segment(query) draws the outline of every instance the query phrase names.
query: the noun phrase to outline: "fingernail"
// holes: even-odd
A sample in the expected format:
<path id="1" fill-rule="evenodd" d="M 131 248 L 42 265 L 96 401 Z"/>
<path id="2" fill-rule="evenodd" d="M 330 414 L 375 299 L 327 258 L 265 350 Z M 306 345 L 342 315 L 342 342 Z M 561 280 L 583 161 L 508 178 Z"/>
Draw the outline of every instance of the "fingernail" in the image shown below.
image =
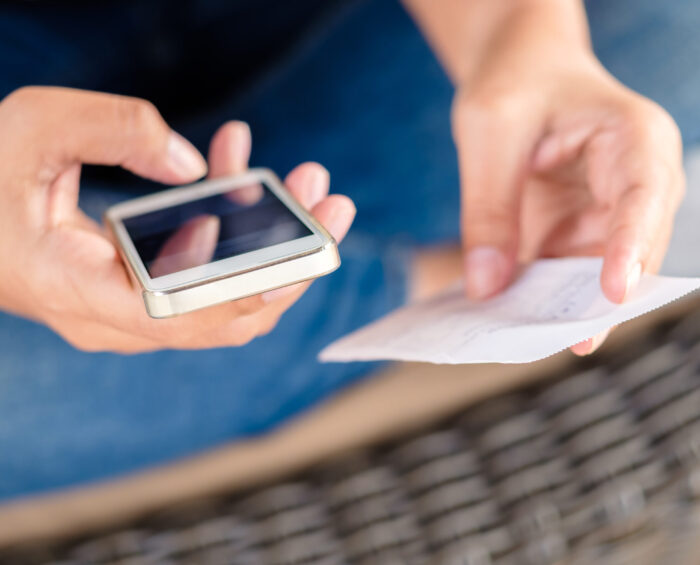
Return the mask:
<path id="1" fill-rule="evenodd" d="M 607 338 L 610 332 L 610 329 L 604 330 L 606 331 L 601 332 L 592 338 L 591 349 L 589 353 L 595 352 L 604 342 Z"/>
<path id="2" fill-rule="evenodd" d="M 593 337 L 583 341 L 576 345 L 575 353 L 582 356 L 594 353 L 604 342 L 607 338 L 611 330 L 607 329 Z"/>
<path id="3" fill-rule="evenodd" d="M 302 287 L 304 283 L 298 283 L 279 288 L 266 292 L 261 295 L 264 302 L 269 303 L 279 300 L 279 299 L 293 294 L 297 291 Z"/>
<path id="4" fill-rule="evenodd" d="M 640 281 L 642 272 L 642 266 L 641 262 L 637 262 L 629 271 L 627 276 L 626 283 L 625 296 L 625 301 L 638 285 Z"/>
<path id="5" fill-rule="evenodd" d="M 350 202 L 342 206 L 338 206 L 332 215 L 324 222 L 324 226 L 331 235 L 339 242 L 346 234 L 354 218 L 356 211 L 354 204 Z"/>
<path id="6" fill-rule="evenodd" d="M 308 181 L 309 183 L 309 200 L 308 207 L 310 208 L 322 200 L 327 194 L 329 183 L 329 174 L 326 169 L 319 167 L 315 167 L 310 170 Z"/>
<path id="7" fill-rule="evenodd" d="M 589 338 L 572 346 L 572 351 L 577 355 L 582 356 L 590 354 L 592 352 L 593 342 L 593 338 Z"/>
<path id="8" fill-rule="evenodd" d="M 207 171 L 207 163 L 194 146 L 177 132 L 172 131 L 169 138 L 167 150 L 170 161 L 174 166 L 178 173 L 186 177 L 199 178 L 205 175 Z"/>
<path id="9" fill-rule="evenodd" d="M 503 252 L 494 247 L 483 246 L 476 247 L 469 251 L 465 258 L 466 291 L 469 298 L 476 300 L 481 300 L 489 297 L 499 291 L 504 285 L 507 267 L 507 260 Z"/>

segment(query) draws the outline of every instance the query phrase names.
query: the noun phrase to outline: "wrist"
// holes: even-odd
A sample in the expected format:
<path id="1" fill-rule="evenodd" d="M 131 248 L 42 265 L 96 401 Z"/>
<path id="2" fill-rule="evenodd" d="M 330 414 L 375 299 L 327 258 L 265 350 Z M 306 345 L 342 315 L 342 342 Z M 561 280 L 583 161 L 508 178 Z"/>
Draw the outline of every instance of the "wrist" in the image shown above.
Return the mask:
<path id="1" fill-rule="evenodd" d="M 578 0 L 515 0 L 501 11 L 498 18 L 487 34 L 478 45 L 473 46 L 470 56 L 463 57 L 464 65 L 459 71 L 459 84 L 467 83 L 475 77 L 485 71 L 489 74 L 492 65 L 512 63 L 514 70 L 534 69 L 545 67 L 550 73 L 553 67 L 559 65 L 565 68 L 594 59 L 591 47 L 586 16 L 582 3 Z M 502 4 L 504 0 L 497 0 L 496 4 Z M 484 2 L 489 0 L 477 0 L 477 2 Z"/>
<path id="2" fill-rule="evenodd" d="M 581 0 L 469 0 L 444 0 L 437 5 L 431 0 L 404 0 L 438 56 L 454 84 L 468 83 L 491 58 L 493 51 L 501 49 L 504 44 L 526 47 L 528 51 L 533 47 L 550 51 L 543 56 L 555 54 L 564 58 L 581 55 L 591 57 L 591 50 L 585 9 Z"/>

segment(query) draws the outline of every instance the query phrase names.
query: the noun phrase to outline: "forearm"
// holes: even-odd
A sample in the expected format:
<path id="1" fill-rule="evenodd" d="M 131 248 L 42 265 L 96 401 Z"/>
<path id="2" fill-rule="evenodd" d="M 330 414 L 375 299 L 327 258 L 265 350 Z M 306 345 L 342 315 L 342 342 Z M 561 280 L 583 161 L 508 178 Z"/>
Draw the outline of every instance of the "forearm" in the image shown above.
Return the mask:
<path id="1" fill-rule="evenodd" d="M 523 41 L 544 41 L 565 50 L 568 46 L 578 50 L 589 50 L 588 26 L 582 0 L 402 0 L 422 30 L 454 84 L 463 84 L 475 74 L 491 48 L 498 44 L 500 32 L 507 28 L 509 34 L 521 35 Z"/>

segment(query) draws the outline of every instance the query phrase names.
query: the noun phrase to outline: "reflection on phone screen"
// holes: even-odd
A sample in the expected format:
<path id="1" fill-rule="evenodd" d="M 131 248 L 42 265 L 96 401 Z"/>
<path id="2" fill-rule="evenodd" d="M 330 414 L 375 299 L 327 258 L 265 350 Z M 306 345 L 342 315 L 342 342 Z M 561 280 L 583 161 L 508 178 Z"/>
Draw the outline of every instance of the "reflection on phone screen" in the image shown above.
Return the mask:
<path id="1" fill-rule="evenodd" d="M 307 236 L 313 233 L 262 183 L 253 183 L 227 192 L 124 219 L 123 223 L 142 261 L 152 278 L 163 276 L 200 265 L 246 253 Z"/>

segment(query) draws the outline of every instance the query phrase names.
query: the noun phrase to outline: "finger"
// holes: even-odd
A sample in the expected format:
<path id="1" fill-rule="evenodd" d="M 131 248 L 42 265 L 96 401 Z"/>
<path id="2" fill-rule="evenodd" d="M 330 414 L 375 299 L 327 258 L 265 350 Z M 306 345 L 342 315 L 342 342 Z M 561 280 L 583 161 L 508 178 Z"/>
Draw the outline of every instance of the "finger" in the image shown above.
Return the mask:
<path id="1" fill-rule="evenodd" d="M 155 343 L 159 347 L 167 347 L 185 349 L 243 345 L 262 332 L 267 331 L 278 317 L 303 293 L 309 283 L 303 283 L 285 297 L 278 300 L 274 307 L 262 316 L 255 317 L 270 304 L 259 295 L 201 310 L 166 320 L 154 320 L 147 316 L 141 298 L 132 288 L 123 266 L 116 255 L 110 256 L 105 255 L 100 262 L 89 265 L 90 277 L 80 271 L 82 265 L 76 265 L 71 274 L 81 289 L 80 298 L 93 305 L 96 310 L 88 313 L 91 319 L 132 336 L 135 341 L 144 340 Z M 335 195 L 326 199 L 314 208 L 313 212 L 337 239 L 341 240 L 347 232 L 355 213 L 354 204 L 345 196 Z M 93 260 L 99 258 L 96 252 L 91 256 Z M 65 244 L 67 248 L 74 249 L 74 245 Z M 132 345 L 146 349 L 146 345 Z M 119 346 L 126 350 L 129 344 Z"/>
<path id="2" fill-rule="evenodd" d="M 348 232 L 356 214 L 356 209 L 352 200 L 344 195 L 335 194 L 327 197 L 318 203 L 312 208 L 311 213 L 329 232 L 338 243 L 342 241 Z"/>
<path id="3" fill-rule="evenodd" d="M 325 198 L 328 194 L 330 183 L 330 175 L 326 168 L 319 164 L 314 162 L 307 162 L 298 166 L 289 173 L 285 180 L 285 185 L 300 203 L 306 208 L 310 210 Z"/>
<path id="4" fill-rule="evenodd" d="M 310 280 L 269 291 L 261 295 L 266 305 L 264 308 L 239 319 L 219 329 L 189 341 L 188 347 L 221 347 L 233 345 L 241 345 L 238 341 L 241 335 L 245 336 L 248 340 L 267 333 L 272 330 L 283 313 L 293 305 L 303 294 L 314 281 Z M 331 195 L 315 206 L 312 213 L 329 231 L 337 241 L 342 241 L 349 229 L 356 213 L 355 206 L 349 198 L 339 195 Z M 237 330 L 232 332 L 232 326 Z"/>
<path id="5" fill-rule="evenodd" d="M 331 195 L 319 203 L 313 208 L 312 213 L 330 233 L 338 243 L 342 241 L 349 230 L 356 214 L 356 209 L 353 203 L 348 197 L 341 195 Z M 272 303 L 292 297 L 289 301 L 284 303 L 285 308 L 292 304 L 306 289 L 310 283 L 298 283 L 263 293 L 262 298 L 265 303 Z"/>
<path id="6" fill-rule="evenodd" d="M 661 269 L 673 232 L 673 222 L 668 222 L 662 228 L 661 232 L 657 238 L 654 248 L 651 252 L 648 260 L 645 266 L 644 272 L 652 273 L 656 273 Z"/>
<path id="7" fill-rule="evenodd" d="M 638 283 L 644 269 L 644 265 L 652 249 L 652 243 L 660 227 L 660 212 L 654 208 L 660 203 L 656 201 L 654 190 L 648 186 L 633 186 L 624 194 L 617 205 L 617 212 L 612 221 L 605 250 L 603 266 L 601 274 L 601 286 L 608 299 L 621 304 Z"/>
<path id="8" fill-rule="evenodd" d="M 643 272 L 650 270 L 659 261 L 653 256 L 665 253 L 668 237 L 675 212 L 675 204 L 669 207 L 668 182 L 660 180 L 658 184 L 636 184 L 626 190 L 617 202 L 608 235 L 601 278 L 601 286 L 608 299 L 618 303 L 623 302 L 637 285 Z"/>
<path id="9" fill-rule="evenodd" d="M 248 167 L 252 143 L 250 129 L 247 123 L 240 121 L 230 121 L 221 126 L 215 134 L 211 141 L 208 155 L 209 169 L 209 177 L 214 178 L 233 175 L 244 172 Z"/>
<path id="10" fill-rule="evenodd" d="M 288 174 L 285 180 L 285 184 L 292 194 L 305 206 L 312 209 L 312 214 L 325 226 L 338 242 L 344 238 L 355 216 L 355 206 L 347 197 L 336 195 L 326 198 L 329 188 L 330 176 L 328 172 L 322 165 L 312 162 L 299 165 Z M 308 286 L 306 282 L 284 287 L 235 301 L 241 314 L 252 314 L 262 309 L 265 305 L 282 297 L 293 295 L 300 296 Z"/>
<path id="11" fill-rule="evenodd" d="M 106 277 L 112 284 L 111 290 L 105 289 L 103 300 L 99 303 L 103 310 L 101 322 L 115 325 L 120 330 L 133 332 L 137 336 L 155 340 L 163 346 L 182 348 L 217 347 L 223 344 L 240 345 L 255 337 L 257 328 L 236 323 L 233 331 L 232 326 L 238 318 L 254 316 L 271 302 L 279 300 L 277 316 L 290 306 L 307 288 L 308 282 L 289 288 L 284 297 L 278 295 L 271 300 L 262 294 L 190 313 L 166 320 L 153 320 L 146 315 L 141 299 L 131 288 L 120 264 L 110 266 L 116 271 Z M 355 217 L 355 207 L 350 199 L 341 195 L 331 195 L 313 208 L 312 213 L 329 231 L 337 241 L 342 241 Z"/>
<path id="12" fill-rule="evenodd" d="M 552 132 L 539 141 L 532 157 L 533 170 L 538 173 L 546 173 L 558 167 L 575 159 L 583 150 L 586 140 L 590 138 L 595 128 L 594 123 L 585 123 L 576 127 L 566 128 L 562 131 Z"/>
<path id="13" fill-rule="evenodd" d="M 652 102 L 635 100 L 618 109 L 618 126 L 607 133 L 604 129 L 589 146 L 587 157 L 591 190 L 598 200 L 606 203 L 612 208 L 612 218 L 606 239 L 601 285 L 607 297 L 614 302 L 623 302 L 639 280 L 641 273 L 651 270 L 658 261 L 653 255 L 666 252 L 665 233 L 671 230 L 673 219 L 684 193 L 684 180 L 680 132 L 670 116 Z"/>
<path id="14" fill-rule="evenodd" d="M 9 95 L 9 111 L 30 117 L 20 133 L 37 149 L 35 167 L 45 166 L 45 159 L 56 165 L 57 174 L 65 167 L 80 162 L 94 164 L 119 165 L 141 176 L 167 183 L 178 183 L 191 181 L 206 174 L 206 162 L 195 148 L 167 125 L 157 110 L 151 103 L 141 99 L 65 88 L 45 87 L 27 87 Z M 59 135 L 46 135 L 47 130 Z"/>
<path id="15" fill-rule="evenodd" d="M 511 281 L 515 271 L 518 249 L 521 187 L 534 140 L 533 132 L 536 125 L 532 112 L 523 112 L 520 104 L 512 100 L 489 100 L 478 97 L 457 103 L 454 120 L 462 188 L 462 210 L 461 217 L 463 244 L 465 252 L 465 283 L 467 296 L 477 300 L 487 298 L 499 292 Z"/>
<path id="16" fill-rule="evenodd" d="M 44 300 L 44 310 L 50 313 L 41 317 L 57 319 L 69 315 L 91 322 L 107 326 L 135 337 L 150 340 L 162 347 L 173 346 L 216 327 L 220 327 L 235 318 L 246 314 L 247 300 L 231 302 L 168 320 L 154 320 L 147 315 L 141 295 L 134 288 L 125 267 L 112 243 L 101 234 L 63 225 L 47 233 L 41 248 L 42 255 L 39 263 L 44 267 L 32 274 L 37 288 L 49 288 L 53 285 L 63 292 Z M 254 307 L 258 309 L 264 305 L 258 296 Z"/>
<path id="17" fill-rule="evenodd" d="M 225 197 L 231 201 L 242 206 L 252 206 L 261 200 L 264 195 L 264 189 L 262 183 L 254 183 L 243 186 L 240 186 L 226 193 L 225 192 Z"/>
<path id="18" fill-rule="evenodd" d="M 209 169 L 209 178 L 215 178 L 235 175 L 244 172 L 248 167 L 252 143 L 250 128 L 247 123 L 240 121 L 230 121 L 220 127 L 212 139 L 208 153 Z M 238 187 L 225 194 L 227 198 L 238 204 L 247 206 L 257 203 L 263 196 L 264 192 L 261 183 L 253 183 L 246 186 Z"/>
<path id="19" fill-rule="evenodd" d="M 210 262 L 215 252 L 218 241 L 220 229 L 220 220 L 218 216 L 202 214 L 191 219 L 181 226 L 165 243 L 158 253 L 156 258 L 149 267 L 150 274 L 154 278 L 180 271 Z"/>
<path id="20" fill-rule="evenodd" d="M 105 325 L 78 318 L 70 319 L 64 318 L 54 323 L 47 319 L 47 325 L 60 335 L 75 348 L 85 352 L 103 352 L 107 351 L 125 354 L 153 351 L 160 348 L 156 342 L 121 331 Z"/>
<path id="21" fill-rule="evenodd" d="M 284 313 L 303 293 L 310 283 L 302 283 L 292 286 L 298 286 L 299 291 L 265 307 L 264 309 L 249 315 L 239 317 L 218 328 L 212 328 L 209 332 L 198 335 L 180 345 L 184 349 L 195 349 L 243 346 L 256 338 L 267 334 L 273 330 L 279 319 Z"/>
<path id="22" fill-rule="evenodd" d="M 259 295 L 218 305 L 187 313 L 173 318 L 163 319 L 153 319 L 146 314 L 142 298 L 135 291 L 126 289 L 124 281 L 116 282 L 110 286 L 112 293 L 100 306 L 100 314 L 97 318 L 100 322 L 137 337 L 156 342 L 160 348 L 175 348 L 180 349 L 203 348 L 218 346 L 212 339 L 202 339 L 215 333 L 225 334 L 228 345 L 242 345 L 255 336 L 247 331 L 255 332 L 255 328 L 242 327 L 236 332 L 231 324 L 262 309 L 265 305 Z"/>
<path id="23" fill-rule="evenodd" d="M 137 333 L 151 339 L 158 339 L 172 347 L 212 347 L 224 340 L 230 345 L 238 345 L 245 342 L 251 338 L 247 329 L 236 332 L 231 331 L 230 327 L 234 320 L 243 316 L 250 316 L 261 310 L 272 301 L 276 300 L 284 293 L 288 299 L 280 306 L 284 310 L 299 297 L 308 285 L 304 283 L 271 299 L 265 293 L 187 314 L 179 317 L 166 320 L 155 320 L 145 317 L 142 304 L 128 312 L 122 309 L 124 316 L 116 320 L 122 328 L 137 328 Z M 337 241 L 341 241 L 347 233 L 355 215 L 355 206 L 349 198 L 341 195 L 331 195 L 313 207 L 312 213 L 329 231 Z M 210 336 L 213 331 L 220 336 L 218 340 L 208 337 L 205 345 L 200 336 Z M 223 337 L 216 328 L 224 328 Z"/>
<path id="24" fill-rule="evenodd" d="M 581 356 L 589 355 L 596 351 L 604 342 L 607 338 L 609 334 L 614 328 L 612 328 L 604 331 L 589 339 L 583 341 L 571 347 L 570 350 L 575 354 Z"/>
<path id="25" fill-rule="evenodd" d="M 155 342 L 158 347 L 190 348 L 195 347 L 213 347 L 219 344 L 240 345 L 255 337 L 261 331 L 267 331 L 269 324 L 257 324 L 258 318 L 242 321 L 267 305 L 259 295 L 205 309 L 167 320 L 153 320 L 146 314 L 142 299 L 132 286 L 124 267 L 111 243 L 100 235 L 65 226 L 52 231 L 45 247 L 50 256 L 72 280 L 66 287 L 77 289 L 73 301 L 83 306 L 72 309 L 85 312 L 86 318 L 134 336 Z M 313 212 L 338 240 L 344 237 L 355 214 L 354 204 L 346 197 L 335 195 L 316 205 Z M 287 305 L 280 304 L 280 315 Z M 208 340 L 202 339 L 207 334 Z"/>

